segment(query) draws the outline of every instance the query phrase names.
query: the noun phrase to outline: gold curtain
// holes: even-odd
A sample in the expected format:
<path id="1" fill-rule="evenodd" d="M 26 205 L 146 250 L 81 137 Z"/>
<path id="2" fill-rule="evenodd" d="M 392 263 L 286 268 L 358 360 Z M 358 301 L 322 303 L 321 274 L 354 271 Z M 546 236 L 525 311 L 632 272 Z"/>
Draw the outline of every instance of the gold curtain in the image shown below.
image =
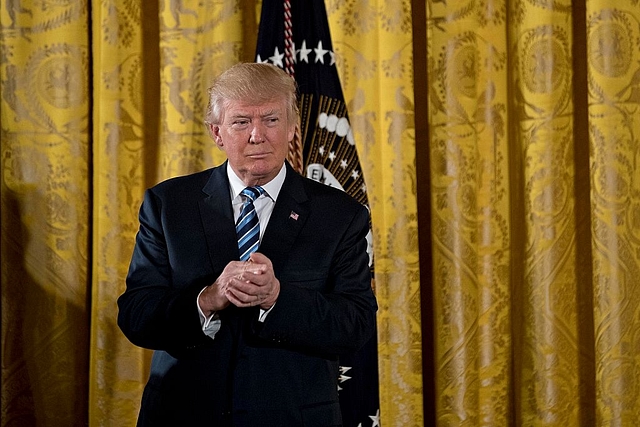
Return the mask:
<path id="1" fill-rule="evenodd" d="M 640 7 L 637 0 L 576 2 L 524 0 L 468 2 L 427 1 L 427 35 L 429 150 L 432 240 L 435 386 L 434 423 L 445 426 L 547 425 L 552 426 L 635 425 L 640 417 L 640 283 L 637 276 L 640 265 L 640 242 L 638 231 L 640 212 L 640 172 L 637 167 L 639 151 L 640 108 Z"/>
<path id="2" fill-rule="evenodd" d="M 334 47 L 372 208 L 378 314 L 382 426 L 633 425 L 640 415 L 640 182 L 639 162 L 640 106 L 640 6 L 637 0 L 571 2 L 567 0 L 439 1 L 326 0 Z M 1 143 L 2 426 L 132 426 L 147 373 L 150 353 L 128 344 L 115 324 L 117 297 L 122 291 L 137 225 L 137 212 L 144 189 L 165 178 L 206 168 L 223 160 L 201 125 L 209 79 L 232 63 L 253 60 L 260 1 L 135 0 L 34 2 L 3 0 L 0 17 Z M 417 187 L 428 184 L 429 209 L 418 212 Z M 417 241 L 421 230 L 430 230 L 430 242 Z M 423 39 L 413 38 L 426 19 Z M 428 101 L 426 113 L 416 106 Z"/>

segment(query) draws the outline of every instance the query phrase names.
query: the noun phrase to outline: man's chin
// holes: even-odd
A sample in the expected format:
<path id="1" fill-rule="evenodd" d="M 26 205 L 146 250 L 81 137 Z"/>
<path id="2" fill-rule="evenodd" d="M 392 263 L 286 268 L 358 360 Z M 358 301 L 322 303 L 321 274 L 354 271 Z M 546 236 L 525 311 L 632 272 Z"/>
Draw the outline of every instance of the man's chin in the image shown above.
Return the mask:
<path id="1" fill-rule="evenodd" d="M 251 177 L 253 181 L 259 181 L 256 185 L 263 184 L 269 181 L 275 177 L 278 173 L 280 171 L 281 165 L 275 165 L 271 162 L 268 164 L 255 164 L 247 170 L 247 176 Z"/>

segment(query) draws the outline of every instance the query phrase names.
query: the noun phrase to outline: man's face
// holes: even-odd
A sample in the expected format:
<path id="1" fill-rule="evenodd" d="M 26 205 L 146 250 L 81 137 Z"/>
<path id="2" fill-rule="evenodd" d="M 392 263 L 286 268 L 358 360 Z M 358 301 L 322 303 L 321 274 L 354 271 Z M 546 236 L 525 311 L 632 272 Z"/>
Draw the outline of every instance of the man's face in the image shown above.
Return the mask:
<path id="1" fill-rule="evenodd" d="M 249 102 L 239 101 L 229 101 L 226 105 L 221 125 L 211 125 L 211 132 L 217 145 L 226 153 L 230 166 L 246 185 L 260 185 L 268 182 L 276 176 L 280 170 L 288 153 L 289 143 L 293 138 L 295 131 L 295 123 L 288 123 L 286 111 L 285 98 L 257 105 Z"/>

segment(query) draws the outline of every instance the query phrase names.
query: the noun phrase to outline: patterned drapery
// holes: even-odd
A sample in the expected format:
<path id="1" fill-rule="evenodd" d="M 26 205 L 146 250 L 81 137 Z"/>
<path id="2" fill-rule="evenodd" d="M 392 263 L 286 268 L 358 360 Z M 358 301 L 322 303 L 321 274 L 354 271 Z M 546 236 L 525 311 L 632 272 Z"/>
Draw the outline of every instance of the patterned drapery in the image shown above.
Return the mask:
<path id="1" fill-rule="evenodd" d="M 481 0 L 439 1 L 325 0 L 339 72 L 367 185 L 373 220 L 378 314 L 381 417 L 383 426 L 632 425 L 640 418 L 640 173 L 640 3 L 636 0 L 604 1 Z M 0 416 L 2 426 L 133 426 L 151 354 L 130 344 L 117 329 L 115 300 L 122 291 L 137 225 L 137 212 L 144 189 L 165 178 L 206 168 L 223 160 L 202 126 L 208 82 L 233 62 L 254 60 L 260 1 L 163 0 L 39 1 L 2 0 L 0 19 L 1 134 L 1 217 L 2 406 Z M 418 203 L 416 189 L 427 184 L 428 205 Z M 428 243 L 418 238 L 429 229 Z"/>
<path id="2" fill-rule="evenodd" d="M 465 2 L 427 2 L 427 33 L 429 157 L 431 206 L 435 395 L 432 420 L 443 426 L 550 425 L 556 426 L 633 425 L 640 414 L 637 390 L 640 383 L 640 284 L 636 276 L 640 263 L 640 243 L 637 230 L 640 208 L 640 172 L 636 167 L 640 144 L 640 96 L 640 7 L 637 0 L 579 2 L 526 0 Z"/>

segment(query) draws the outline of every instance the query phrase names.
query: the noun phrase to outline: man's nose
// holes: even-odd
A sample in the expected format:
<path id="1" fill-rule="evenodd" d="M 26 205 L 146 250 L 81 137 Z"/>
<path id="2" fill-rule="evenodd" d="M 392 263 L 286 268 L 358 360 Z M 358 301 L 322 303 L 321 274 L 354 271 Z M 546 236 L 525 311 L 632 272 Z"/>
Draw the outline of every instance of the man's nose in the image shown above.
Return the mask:
<path id="1" fill-rule="evenodd" d="M 250 143 L 255 143 L 253 144 L 265 142 L 264 141 L 264 126 L 262 123 L 258 122 L 253 125 L 253 126 L 250 137 Z"/>

